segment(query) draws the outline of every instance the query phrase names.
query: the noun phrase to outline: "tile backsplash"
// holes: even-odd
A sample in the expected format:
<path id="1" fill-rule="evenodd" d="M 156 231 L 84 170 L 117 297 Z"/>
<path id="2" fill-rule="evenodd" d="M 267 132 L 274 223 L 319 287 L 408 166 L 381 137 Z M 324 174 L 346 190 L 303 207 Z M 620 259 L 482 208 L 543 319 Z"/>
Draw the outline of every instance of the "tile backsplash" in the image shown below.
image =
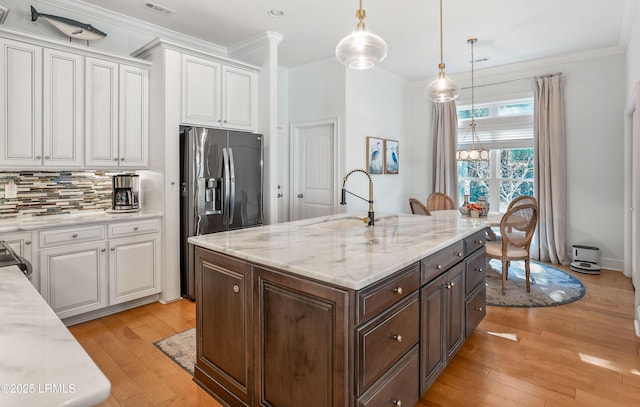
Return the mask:
<path id="1" fill-rule="evenodd" d="M 116 172 L 95 171 L 22 171 L 20 172 L 0 172 L 0 218 L 23 216 L 40 216 L 66 214 L 89 210 L 102 210 L 111 208 L 112 190 L 112 176 Z M 5 193 L 7 186 L 13 181 L 17 187 L 17 197 L 6 198 Z"/>

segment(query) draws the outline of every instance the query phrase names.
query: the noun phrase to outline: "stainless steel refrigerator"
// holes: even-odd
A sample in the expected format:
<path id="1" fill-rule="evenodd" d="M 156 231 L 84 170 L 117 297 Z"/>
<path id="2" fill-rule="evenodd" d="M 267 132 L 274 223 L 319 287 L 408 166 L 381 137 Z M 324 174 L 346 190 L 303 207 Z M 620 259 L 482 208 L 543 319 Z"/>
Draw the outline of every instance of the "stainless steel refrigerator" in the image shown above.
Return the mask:
<path id="1" fill-rule="evenodd" d="M 262 200 L 263 180 L 263 135 L 244 132 L 198 127 L 190 127 L 182 126 L 180 130 L 181 202 L 180 206 L 181 212 L 181 291 L 183 297 L 194 299 L 195 284 L 193 247 L 188 244 L 188 237 L 254 226 L 263 225 L 263 204 Z"/>

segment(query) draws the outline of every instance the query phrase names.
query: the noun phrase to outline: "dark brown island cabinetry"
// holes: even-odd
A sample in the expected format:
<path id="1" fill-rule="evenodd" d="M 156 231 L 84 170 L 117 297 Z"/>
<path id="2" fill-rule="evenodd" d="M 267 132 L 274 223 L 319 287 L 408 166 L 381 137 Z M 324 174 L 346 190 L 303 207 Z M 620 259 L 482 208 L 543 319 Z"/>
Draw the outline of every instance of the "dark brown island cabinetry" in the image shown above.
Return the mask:
<path id="1" fill-rule="evenodd" d="M 197 352 L 194 380 L 222 403 L 231 406 L 291 407 L 351 407 L 414 406 L 460 348 L 464 341 L 484 316 L 486 261 L 484 246 L 484 231 L 480 231 L 360 290 L 349 289 L 256 264 L 198 247 L 196 254 Z"/>

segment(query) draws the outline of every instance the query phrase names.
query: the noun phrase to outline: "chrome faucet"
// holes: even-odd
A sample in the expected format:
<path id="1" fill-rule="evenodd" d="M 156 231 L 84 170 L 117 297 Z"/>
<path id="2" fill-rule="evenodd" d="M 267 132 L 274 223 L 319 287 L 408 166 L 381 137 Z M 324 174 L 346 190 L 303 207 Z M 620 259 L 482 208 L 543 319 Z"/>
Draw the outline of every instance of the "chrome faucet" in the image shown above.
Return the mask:
<path id="1" fill-rule="evenodd" d="M 370 226 L 373 226 L 375 222 L 374 215 L 373 202 L 373 184 L 372 179 L 369 173 L 362 169 L 355 169 L 347 173 L 343 179 L 343 183 L 341 191 L 341 205 L 346 205 L 346 192 L 352 195 L 369 203 L 368 217 L 361 219 Z M 369 198 L 368 200 L 345 189 L 345 187 L 347 180 L 351 174 L 356 172 L 362 172 L 368 177 L 369 181 Z"/>

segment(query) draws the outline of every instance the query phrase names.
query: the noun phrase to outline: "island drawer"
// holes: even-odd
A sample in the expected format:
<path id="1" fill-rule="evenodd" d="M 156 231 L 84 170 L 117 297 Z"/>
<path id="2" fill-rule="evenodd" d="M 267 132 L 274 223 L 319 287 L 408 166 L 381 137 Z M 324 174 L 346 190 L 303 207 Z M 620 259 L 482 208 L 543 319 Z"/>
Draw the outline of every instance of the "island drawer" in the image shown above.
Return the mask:
<path id="1" fill-rule="evenodd" d="M 108 234 L 109 238 L 114 238 L 138 235 L 141 234 L 160 232 L 160 219 L 148 219 L 146 220 L 141 220 L 126 222 L 110 223 L 108 226 Z"/>
<path id="2" fill-rule="evenodd" d="M 487 274 L 487 260 L 485 254 L 485 249 L 483 248 L 470 256 L 465 261 L 465 271 L 466 275 L 465 282 L 466 286 L 465 295 L 469 295 L 481 282 L 484 282 Z"/>
<path id="3" fill-rule="evenodd" d="M 473 293 L 466 302 L 466 338 L 470 335 L 486 314 L 486 288 L 485 284 L 481 284 Z"/>
<path id="4" fill-rule="evenodd" d="M 422 265 L 422 284 L 428 283 L 431 280 L 455 264 L 462 260 L 464 251 L 463 246 L 463 241 L 459 241 L 443 249 L 436 253 L 425 258 L 421 261 Z"/>
<path id="5" fill-rule="evenodd" d="M 486 233 L 484 229 L 480 231 L 475 233 L 474 234 L 463 239 L 464 245 L 464 252 L 465 256 L 467 256 L 485 245 L 486 237 Z"/>
<path id="6" fill-rule="evenodd" d="M 375 384 L 364 394 L 357 399 L 357 407 L 381 407 L 404 406 L 414 406 L 418 401 L 420 397 L 419 388 L 419 366 L 418 347 L 415 346 L 391 369 Z"/>
<path id="7" fill-rule="evenodd" d="M 41 231 L 39 234 L 39 243 L 41 248 L 70 244 L 74 244 L 80 242 L 92 241 L 105 239 L 105 225 L 96 225 L 94 226 L 67 228 L 56 229 Z"/>
<path id="8" fill-rule="evenodd" d="M 418 292 L 416 291 L 408 297 L 392 307 L 389 311 L 382 314 L 364 326 L 357 330 L 356 339 L 357 394 L 361 394 L 366 389 L 394 364 L 411 348 L 418 343 L 420 322 L 419 317 L 420 306 L 419 308 Z"/>
<path id="9" fill-rule="evenodd" d="M 420 282 L 419 263 L 414 263 L 389 277 L 381 281 L 362 290 L 357 293 L 357 317 L 356 326 L 370 319 L 396 302 L 404 298 L 420 287 Z"/>

